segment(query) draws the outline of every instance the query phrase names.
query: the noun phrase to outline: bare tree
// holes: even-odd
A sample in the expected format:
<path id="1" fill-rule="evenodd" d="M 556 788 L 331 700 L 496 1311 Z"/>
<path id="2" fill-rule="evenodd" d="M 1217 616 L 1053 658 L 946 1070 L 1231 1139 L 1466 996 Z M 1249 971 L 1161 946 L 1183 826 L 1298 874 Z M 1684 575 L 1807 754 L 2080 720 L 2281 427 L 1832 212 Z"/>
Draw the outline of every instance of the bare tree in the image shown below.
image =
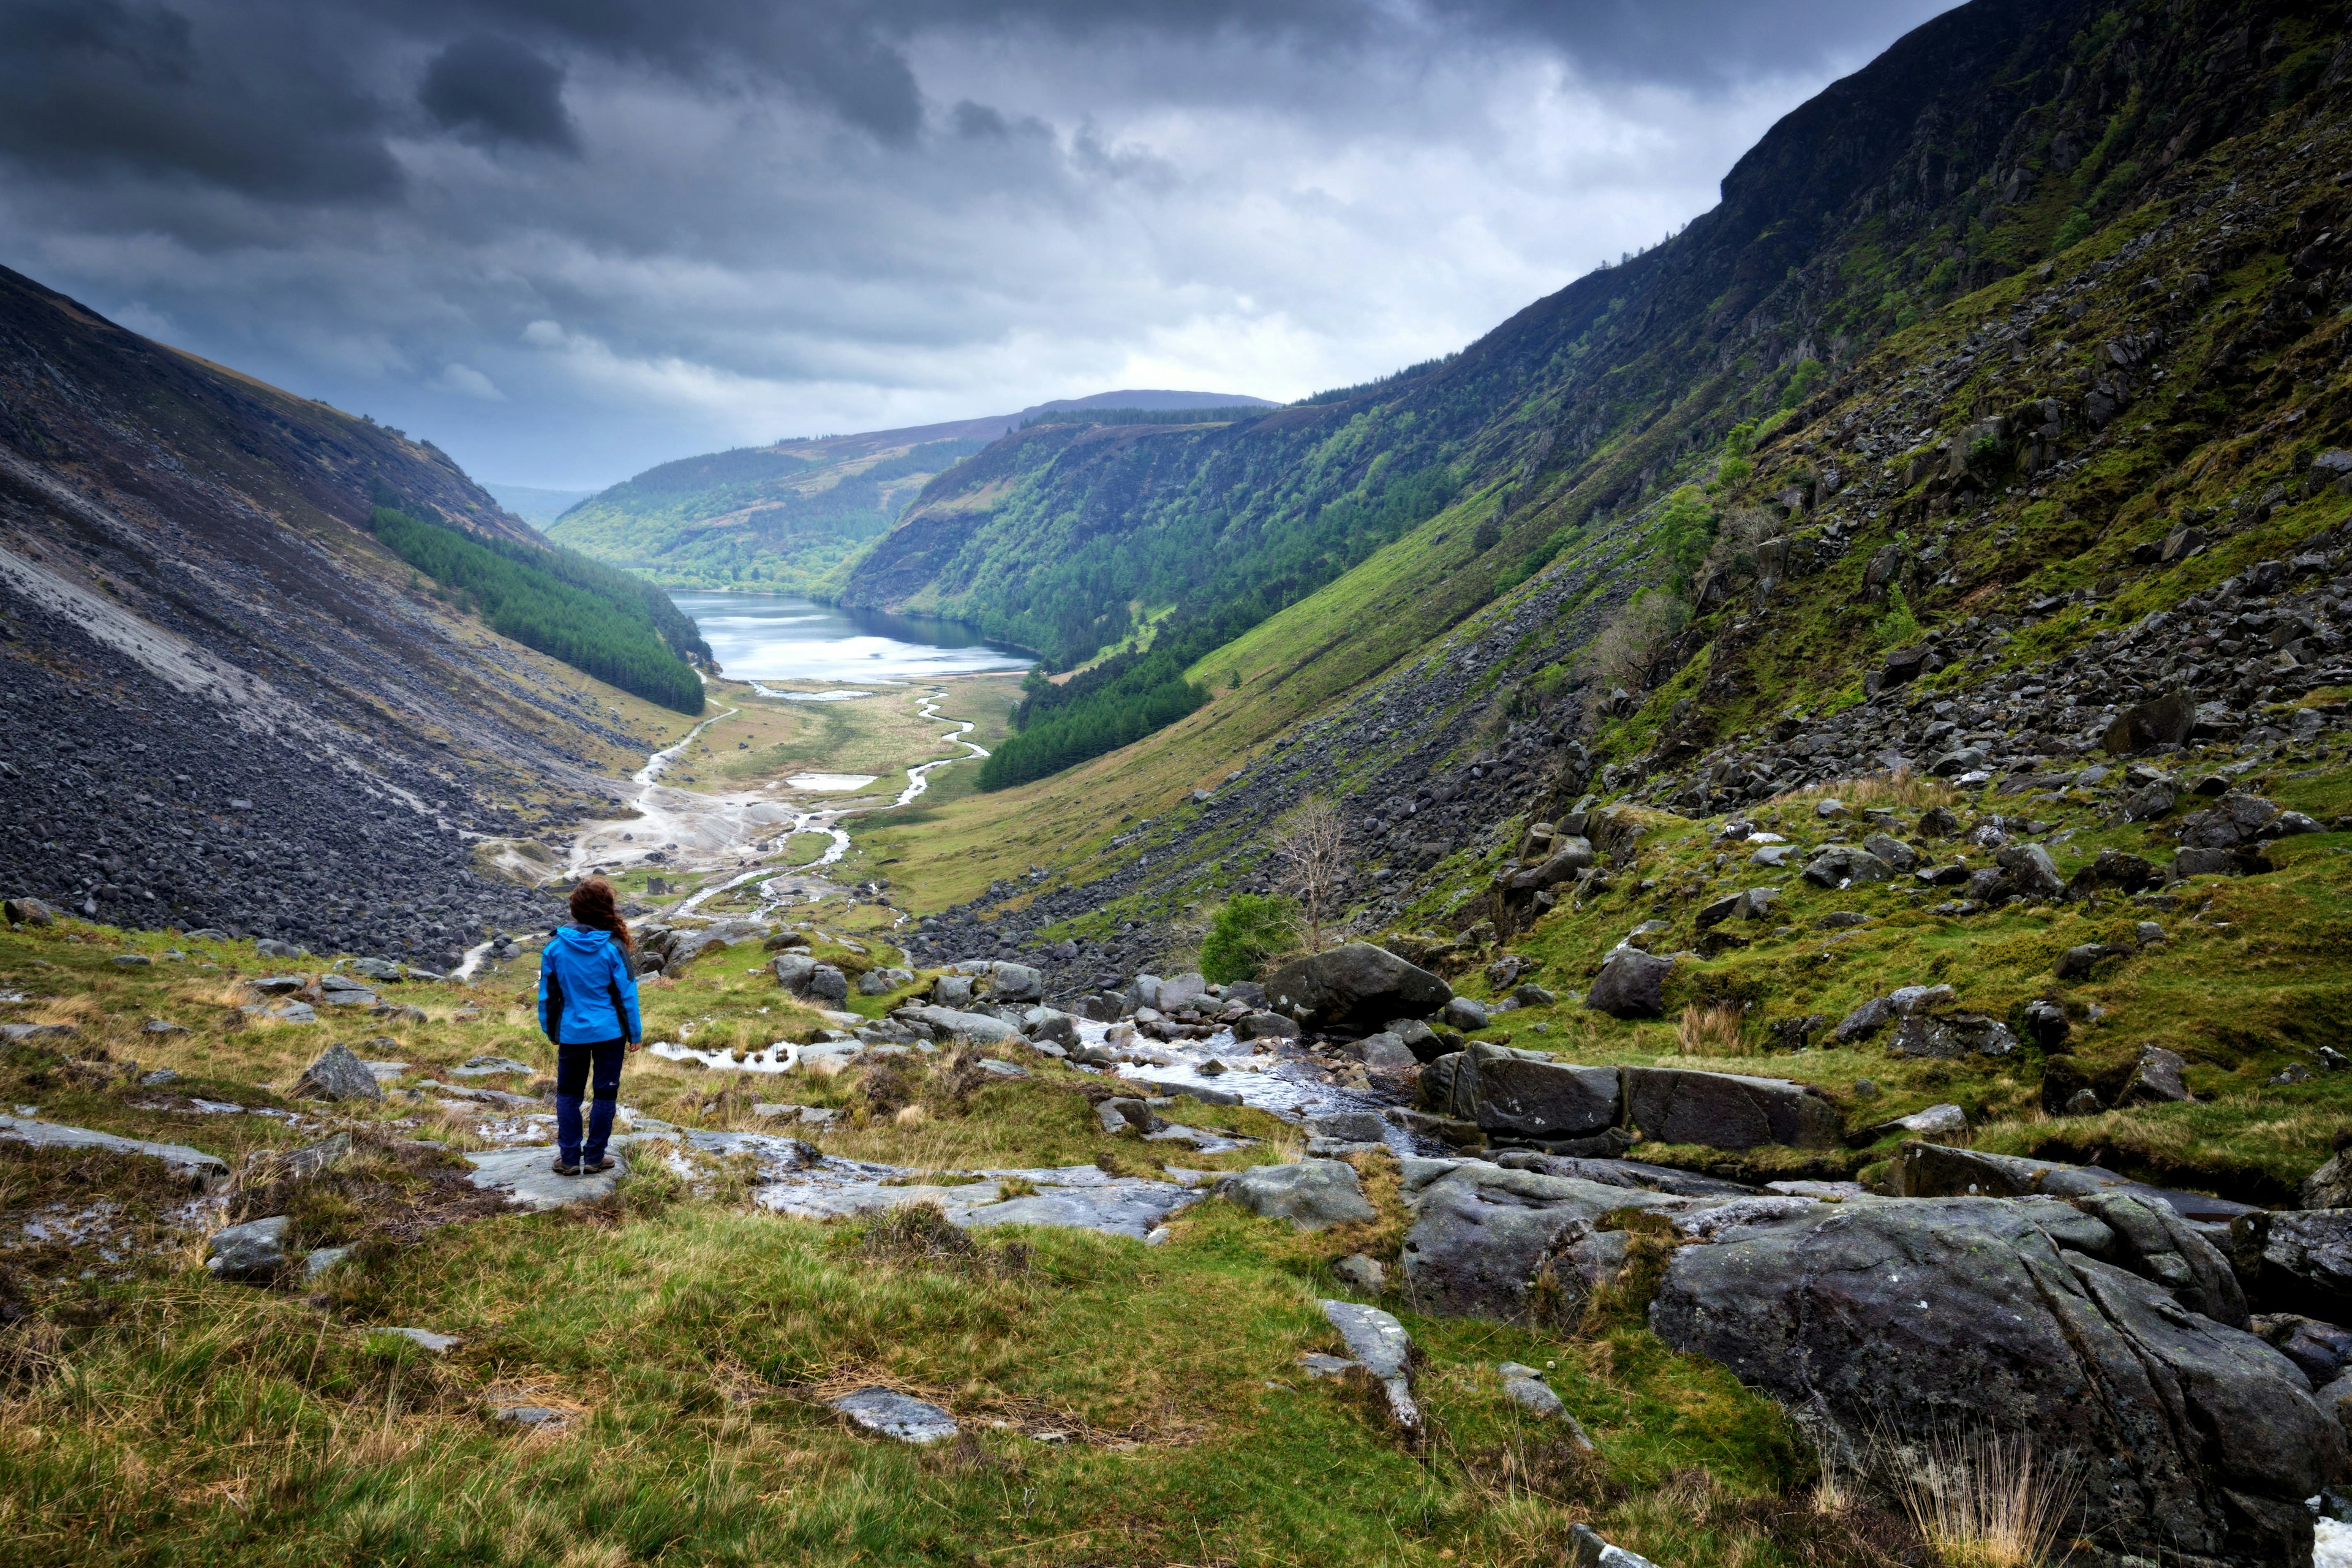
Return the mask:
<path id="1" fill-rule="evenodd" d="M 1584 651 L 1580 661 L 1591 684 L 1603 690 L 1620 686 L 1637 695 L 1649 688 L 1658 661 L 1665 655 L 1688 616 L 1683 605 L 1669 595 L 1653 590 L 1644 592 L 1619 608 Z"/>
<path id="2" fill-rule="evenodd" d="M 1271 847 L 1283 867 L 1286 888 L 1297 900 L 1307 925 L 1308 952 L 1321 951 L 1324 922 L 1349 876 L 1343 816 L 1326 797 L 1312 794 L 1279 821 Z"/>

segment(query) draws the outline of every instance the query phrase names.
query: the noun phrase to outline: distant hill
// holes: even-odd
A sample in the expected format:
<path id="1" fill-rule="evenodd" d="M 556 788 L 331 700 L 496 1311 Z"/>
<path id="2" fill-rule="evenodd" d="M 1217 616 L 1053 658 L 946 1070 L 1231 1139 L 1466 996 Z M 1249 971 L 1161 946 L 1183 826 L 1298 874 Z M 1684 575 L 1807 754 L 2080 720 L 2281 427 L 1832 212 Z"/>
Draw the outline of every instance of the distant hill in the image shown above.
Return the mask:
<path id="1" fill-rule="evenodd" d="M 1058 413 L 1090 409 L 1159 412 L 1278 406 L 1264 399 L 1228 393 L 1128 389 L 1044 403 L 1016 412 L 921 426 L 795 440 L 685 458 L 656 467 L 582 501 L 544 525 L 554 541 L 672 587 L 761 588 L 790 592 L 824 592 L 862 550 L 889 529 L 933 478 L 1026 422 Z M 516 513 L 539 522 L 509 495 L 562 493 L 491 487 Z"/>
<path id="2" fill-rule="evenodd" d="M 485 482 L 481 486 L 512 514 L 542 530 L 572 507 L 594 496 L 598 491 L 583 489 L 557 489 L 530 486 Z"/>

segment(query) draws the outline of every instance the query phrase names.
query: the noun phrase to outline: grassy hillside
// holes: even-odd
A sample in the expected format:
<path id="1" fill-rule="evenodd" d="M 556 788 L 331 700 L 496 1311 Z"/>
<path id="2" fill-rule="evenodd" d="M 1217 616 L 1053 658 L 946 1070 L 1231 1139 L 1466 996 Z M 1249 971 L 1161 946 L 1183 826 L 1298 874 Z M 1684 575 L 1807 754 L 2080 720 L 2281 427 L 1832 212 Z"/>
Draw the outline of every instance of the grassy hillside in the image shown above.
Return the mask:
<path id="1" fill-rule="evenodd" d="M 976 437 L 909 443 L 876 453 L 812 441 L 740 450 L 664 464 L 574 506 L 548 527 L 550 539 L 673 587 L 757 589 L 795 593 L 816 592 L 856 551 L 884 531 L 927 480 L 986 444 Z"/>

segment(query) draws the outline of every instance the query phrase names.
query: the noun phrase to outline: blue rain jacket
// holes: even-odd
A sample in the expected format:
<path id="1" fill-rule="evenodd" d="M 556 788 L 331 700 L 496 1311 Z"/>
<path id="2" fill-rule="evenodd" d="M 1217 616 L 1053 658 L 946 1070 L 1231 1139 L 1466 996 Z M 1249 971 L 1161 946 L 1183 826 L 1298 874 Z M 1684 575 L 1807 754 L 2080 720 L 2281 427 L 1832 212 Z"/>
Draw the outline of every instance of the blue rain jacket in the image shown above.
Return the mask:
<path id="1" fill-rule="evenodd" d="M 541 1028 L 556 1045 L 593 1043 L 625 1038 L 633 1043 L 642 1037 L 637 992 L 628 956 L 609 931 L 568 923 L 557 931 L 545 949 L 540 974 L 539 1012 Z"/>

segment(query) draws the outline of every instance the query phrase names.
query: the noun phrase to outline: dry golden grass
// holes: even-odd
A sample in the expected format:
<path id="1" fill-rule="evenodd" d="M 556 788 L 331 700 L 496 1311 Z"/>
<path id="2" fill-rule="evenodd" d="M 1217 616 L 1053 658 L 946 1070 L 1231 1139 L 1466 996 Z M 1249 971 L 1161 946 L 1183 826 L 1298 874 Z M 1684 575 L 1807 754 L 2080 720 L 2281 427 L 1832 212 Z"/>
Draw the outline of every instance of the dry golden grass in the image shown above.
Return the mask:
<path id="1" fill-rule="evenodd" d="M 1945 1433 L 1908 1446 L 1882 1437 L 1879 1461 L 1906 1514 L 1944 1563 L 1954 1568 L 2042 1568 L 2052 1561 L 2065 1519 L 2084 1486 L 2081 1475 L 2038 1460 L 2029 1439 L 2007 1438 L 1979 1430 Z"/>
<path id="2" fill-rule="evenodd" d="M 1679 1054 L 1696 1057 L 1732 1057 L 1748 1055 L 1752 1048 L 1742 1034 L 1743 1011 L 1738 1005 L 1728 1004 L 1686 1006 L 1680 1018 L 1677 1034 Z"/>

